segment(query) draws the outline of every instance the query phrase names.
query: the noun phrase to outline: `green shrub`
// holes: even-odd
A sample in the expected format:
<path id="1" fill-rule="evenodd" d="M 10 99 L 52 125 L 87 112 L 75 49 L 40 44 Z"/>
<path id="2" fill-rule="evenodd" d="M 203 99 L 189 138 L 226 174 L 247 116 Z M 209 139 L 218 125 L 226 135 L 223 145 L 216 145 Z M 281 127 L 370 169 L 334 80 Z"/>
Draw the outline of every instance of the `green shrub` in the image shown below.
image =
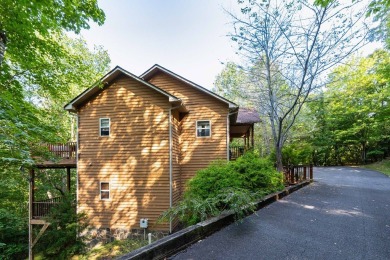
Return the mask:
<path id="1" fill-rule="evenodd" d="M 205 220 L 211 217 L 219 215 L 223 210 L 232 210 L 236 219 L 241 219 L 247 211 L 254 211 L 256 207 L 254 203 L 258 197 L 256 194 L 252 193 L 245 189 L 237 188 L 226 188 L 219 191 L 217 195 L 203 199 L 196 196 L 193 197 L 187 196 L 174 207 L 164 212 L 160 217 L 159 221 L 167 220 L 170 218 L 178 218 L 183 223 L 187 225 L 192 225 Z"/>
<path id="2" fill-rule="evenodd" d="M 283 177 L 275 168 L 272 162 L 264 158 L 260 158 L 258 154 L 254 152 L 246 152 L 243 156 L 238 158 L 237 160 L 230 163 L 231 170 L 239 174 L 242 181 L 242 188 L 248 189 L 250 192 L 270 193 L 284 188 L 283 183 Z"/>
<path id="3" fill-rule="evenodd" d="M 18 216 L 9 211 L 5 209 L 0 209 L 0 259 L 25 259 L 28 255 L 28 226 L 27 217 L 23 216 Z"/>
<path id="4" fill-rule="evenodd" d="M 268 160 L 259 158 L 258 154 L 254 152 L 247 152 L 245 155 L 232 162 L 218 161 L 211 163 L 209 167 L 198 171 L 196 175 L 188 182 L 182 201 L 174 207 L 163 213 L 160 220 L 165 220 L 171 218 L 179 218 L 184 224 L 191 225 L 204 220 L 210 217 L 218 215 L 225 210 L 232 210 L 238 220 L 244 216 L 247 211 L 253 211 L 255 208 L 255 202 L 261 197 L 272 192 L 283 189 L 283 178 L 282 174 L 276 171 L 272 163 Z"/>
<path id="5" fill-rule="evenodd" d="M 217 196 L 221 190 L 228 188 L 242 187 L 242 180 L 241 176 L 230 167 L 230 164 L 225 161 L 215 161 L 210 164 L 207 168 L 200 170 L 197 173 L 187 184 L 187 189 L 185 193 L 185 197 L 196 197 L 200 199 L 204 199 Z"/>
<path id="6" fill-rule="evenodd" d="M 307 143 L 303 142 L 301 142 L 297 144 L 291 144 L 285 145 L 282 152 L 283 162 L 284 165 L 299 165 L 310 164 L 312 161 L 313 149 L 311 145 Z M 275 158 L 276 159 L 276 155 L 273 155 Z"/>
<path id="7" fill-rule="evenodd" d="M 52 209 L 46 220 L 51 223 L 49 227 L 37 243 L 37 250 L 43 253 L 44 259 L 68 259 L 73 255 L 82 253 L 86 250 L 85 237 L 79 235 L 82 231 L 86 229 L 88 225 L 86 216 L 85 214 L 76 212 L 76 204 L 74 200 L 74 196 L 68 194 L 63 197 L 63 201 L 57 206 Z"/>

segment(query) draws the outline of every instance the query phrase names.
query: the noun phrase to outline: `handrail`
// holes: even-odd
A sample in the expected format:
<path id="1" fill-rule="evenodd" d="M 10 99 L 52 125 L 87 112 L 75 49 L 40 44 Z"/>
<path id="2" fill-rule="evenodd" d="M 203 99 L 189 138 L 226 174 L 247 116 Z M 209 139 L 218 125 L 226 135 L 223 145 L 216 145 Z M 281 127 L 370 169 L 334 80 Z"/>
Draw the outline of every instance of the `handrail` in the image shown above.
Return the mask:
<path id="1" fill-rule="evenodd" d="M 75 142 L 70 142 L 66 143 L 62 143 L 52 144 L 48 144 L 47 146 L 50 152 L 59 157 L 64 158 L 76 158 L 77 147 L 77 143 Z"/>
<path id="2" fill-rule="evenodd" d="M 251 149 L 252 148 L 250 148 L 243 146 L 233 146 L 229 147 L 229 160 L 234 160 L 241 156 L 245 154 L 245 152 L 246 152 Z"/>
<path id="3" fill-rule="evenodd" d="M 54 197 L 56 198 L 52 198 L 39 201 L 33 202 L 32 209 L 33 207 L 33 218 L 41 218 L 47 216 L 52 208 L 60 203 L 63 199 L 63 197 Z"/>

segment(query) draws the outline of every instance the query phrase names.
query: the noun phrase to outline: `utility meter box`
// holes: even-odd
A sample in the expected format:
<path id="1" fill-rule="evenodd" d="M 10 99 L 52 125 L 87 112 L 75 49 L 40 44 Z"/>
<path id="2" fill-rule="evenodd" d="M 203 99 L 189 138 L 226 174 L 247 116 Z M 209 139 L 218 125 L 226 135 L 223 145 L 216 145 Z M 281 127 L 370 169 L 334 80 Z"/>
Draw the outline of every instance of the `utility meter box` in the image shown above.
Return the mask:
<path id="1" fill-rule="evenodd" d="M 140 219 L 140 228 L 148 228 L 148 219 L 147 218 L 144 218 Z"/>

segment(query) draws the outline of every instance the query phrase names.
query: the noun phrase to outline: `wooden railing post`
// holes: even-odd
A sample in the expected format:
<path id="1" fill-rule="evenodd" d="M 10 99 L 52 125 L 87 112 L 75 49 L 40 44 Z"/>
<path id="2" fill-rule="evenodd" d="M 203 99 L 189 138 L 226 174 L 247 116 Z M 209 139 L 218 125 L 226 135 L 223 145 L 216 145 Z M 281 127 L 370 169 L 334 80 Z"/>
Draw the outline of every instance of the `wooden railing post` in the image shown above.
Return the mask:
<path id="1" fill-rule="evenodd" d="M 303 180 L 306 180 L 307 178 L 306 174 L 307 176 L 307 166 L 304 166 L 303 171 Z"/>
<path id="2" fill-rule="evenodd" d="M 314 165 L 310 164 L 310 181 L 313 181 L 313 166 Z"/>
<path id="3" fill-rule="evenodd" d="M 33 240 L 33 236 L 32 221 L 34 209 L 35 209 L 34 206 L 33 201 L 34 203 L 34 190 L 35 182 L 34 184 L 35 174 L 34 169 L 30 169 L 29 178 L 29 248 L 28 246 L 29 252 L 29 260 L 33 260 L 34 258 L 32 247 Z"/>

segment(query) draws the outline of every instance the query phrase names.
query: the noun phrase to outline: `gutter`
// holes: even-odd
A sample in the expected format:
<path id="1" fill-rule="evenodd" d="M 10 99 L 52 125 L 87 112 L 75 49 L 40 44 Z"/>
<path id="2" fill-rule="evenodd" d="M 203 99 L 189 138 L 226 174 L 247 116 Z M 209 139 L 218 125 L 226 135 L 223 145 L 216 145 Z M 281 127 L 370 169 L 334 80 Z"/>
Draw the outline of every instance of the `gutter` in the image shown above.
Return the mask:
<path id="1" fill-rule="evenodd" d="M 172 110 L 176 109 L 182 106 L 182 102 L 181 101 L 180 105 L 173 107 L 169 108 L 169 207 L 172 208 L 173 206 L 173 192 L 172 188 L 173 184 L 173 167 L 172 163 L 173 157 L 173 152 L 172 123 Z M 170 217 L 169 224 L 169 232 L 171 235 L 172 231 L 172 220 Z"/>
<path id="2" fill-rule="evenodd" d="M 79 200 L 79 169 L 78 165 L 79 159 L 79 115 L 77 112 L 76 117 L 76 129 L 77 127 L 76 136 L 76 202 L 78 206 Z M 77 215 L 79 212 L 79 208 L 77 205 L 76 210 Z"/>
<path id="3" fill-rule="evenodd" d="M 69 114 L 73 115 L 74 119 L 75 117 L 76 125 L 76 130 L 77 128 L 75 135 L 76 133 L 76 152 L 75 150 L 76 156 L 76 196 L 76 202 L 78 205 L 79 199 L 79 170 L 78 166 L 79 156 L 79 115 L 77 112 L 73 111 L 68 111 Z M 79 213 L 79 207 L 76 207 L 76 213 Z M 73 131 L 72 129 L 71 131 Z"/>

